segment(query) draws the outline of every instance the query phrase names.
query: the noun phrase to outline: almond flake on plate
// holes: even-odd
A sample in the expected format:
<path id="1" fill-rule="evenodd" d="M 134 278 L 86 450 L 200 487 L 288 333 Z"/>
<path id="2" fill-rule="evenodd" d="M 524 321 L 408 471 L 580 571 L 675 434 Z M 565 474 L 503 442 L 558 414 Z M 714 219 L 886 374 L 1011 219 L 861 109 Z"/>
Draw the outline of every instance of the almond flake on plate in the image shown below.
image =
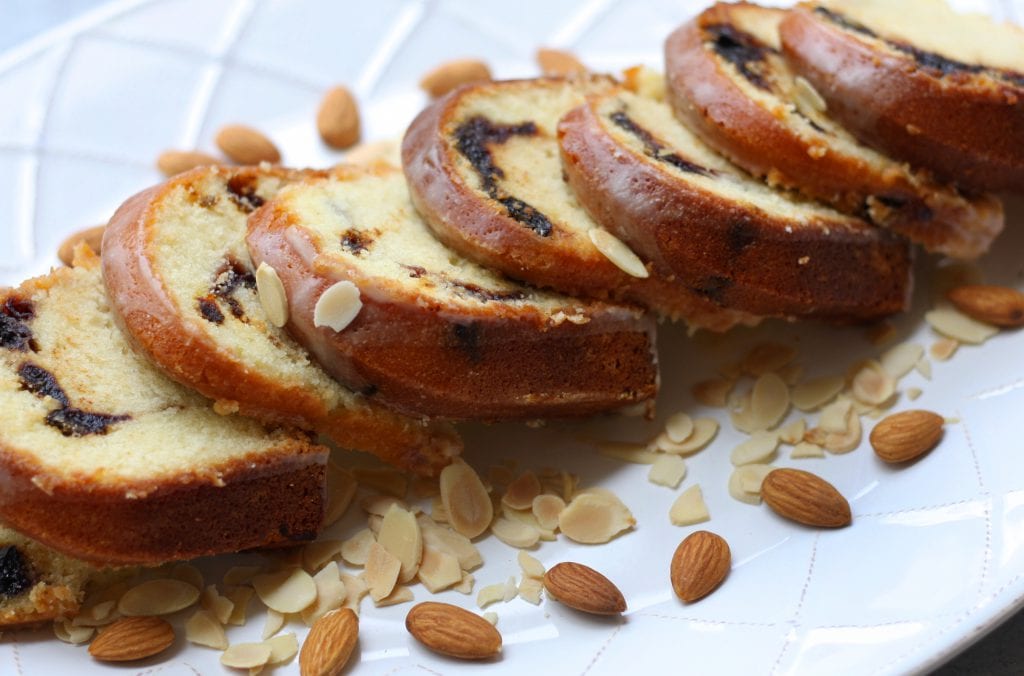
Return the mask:
<path id="1" fill-rule="evenodd" d="M 930 356 L 938 361 L 947 361 L 953 357 L 960 346 L 960 342 L 951 338 L 941 338 L 932 344 L 929 350 Z M 926 377 L 930 377 L 930 368 L 929 373 Z"/>
<path id="2" fill-rule="evenodd" d="M 805 441 L 803 441 L 796 444 L 790 454 L 790 459 L 819 458 L 825 458 L 825 451 L 821 446 Z"/>
<path id="3" fill-rule="evenodd" d="M 278 664 L 283 663 L 291 659 L 298 653 L 299 647 L 297 636 L 293 633 L 289 633 L 264 640 L 264 645 L 267 645 L 271 651 L 267 664 Z"/>
<path id="4" fill-rule="evenodd" d="M 981 344 L 999 332 L 998 328 L 971 318 L 957 310 L 952 305 L 942 304 L 935 309 L 925 314 L 925 319 L 934 330 L 946 337 L 968 344 Z"/>
<path id="5" fill-rule="evenodd" d="M 673 443 L 664 433 L 658 436 L 654 442 L 655 447 L 666 453 L 678 455 L 689 455 L 704 449 L 715 437 L 719 429 L 719 423 L 714 418 L 700 417 L 694 420 L 694 430 L 688 439 L 681 443 Z"/>
<path id="6" fill-rule="evenodd" d="M 665 425 L 665 432 L 670 441 L 677 443 L 683 443 L 691 436 L 694 431 L 694 423 L 692 418 L 685 412 L 678 412 L 667 419 Z"/>
<path id="7" fill-rule="evenodd" d="M 316 588 L 316 598 L 314 602 L 301 611 L 301 618 L 308 627 L 325 614 L 342 606 L 347 596 L 347 591 L 340 577 L 340 572 L 338 566 L 335 562 L 330 562 L 321 569 L 313 578 Z"/>
<path id="8" fill-rule="evenodd" d="M 249 669 L 266 665 L 271 657 L 271 647 L 263 643 L 240 643 L 231 646 L 225 650 L 220 659 L 221 663 L 226 666 L 241 669 Z"/>
<path id="9" fill-rule="evenodd" d="M 875 361 L 869 361 L 854 375 L 851 385 L 851 392 L 858 401 L 874 406 L 878 406 L 891 399 L 896 389 L 896 380 L 881 364 Z"/>
<path id="10" fill-rule="evenodd" d="M 200 609 L 196 611 L 185 623 L 185 635 L 187 640 L 192 643 L 224 651 L 229 645 L 225 631 L 222 625 L 209 611 Z"/>
<path id="11" fill-rule="evenodd" d="M 900 379 L 912 371 L 917 363 L 924 356 L 924 349 L 920 344 L 905 342 L 892 347 L 881 355 L 880 361 L 882 368 L 895 379 Z"/>
<path id="12" fill-rule="evenodd" d="M 298 613 L 315 601 L 317 593 L 317 588 L 312 576 L 302 569 L 296 567 L 254 577 L 252 581 L 256 594 L 266 606 L 282 613 Z"/>
<path id="13" fill-rule="evenodd" d="M 266 618 L 261 637 L 264 640 L 270 638 L 279 632 L 284 625 L 286 617 L 281 613 L 272 609 L 267 609 Z"/>
<path id="14" fill-rule="evenodd" d="M 511 547 L 522 548 L 528 548 L 534 546 L 539 539 L 540 535 L 536 529 L 525 523 L 502 516 L 497 518 L 491 525 L 491 532 L 500 540 Z"/>
<path id="15" fill-rule="evenodd" d="M 826 376 L 803 382 L 794 387 L 792 392 L 791 399 L 794 406 L 803 411 L 812 411 L 831 402 L 842 390 L 845 384 L 844 378 L 840 376 Z"/>
<path id="16" fill-rule="evenodd" d="M 541 600 L 541 593 L 543 589 L 543 584 L 542 579 L 526 577 L 522 579 L 518 587 L 518 594 L 520 598 L 534 605 L 539 605 Z"/>
<path id="17" fill-rule="evenodd" d="M 422 555 L 422 537 L 419 525 L 414 515 L 397 504 L 392 504 L 383 518 L 380 531 L 377 537 L 377 542 L 399 560 L 401 564 L 399 582 L 408 582 L 414 578 Z"/>
<path id="18" fill-rule="evenodd" d="M 777 432 L 755 432 L 750 438 L 740 444 L 732 450 L 730 458 L 733 465 L 738 466 L 759 463 L 773 456 L 779 444 L 779 436 Z"/>
<path id="19" fill-rule="evenodd" d="M 215 585 L 209 585 L 201 592 L 200 599 L 200 604 L 202 608 L 208 611 L 222 624 L 227 624 L 231 616 L 234 606 L 231 600 L 219 594 Z"/>
<path id="20" fill-rule="evenodd" d="M 591 490 L 593 492 L 579 493 L 559 515 L 559 527 L 563 534 L 573 541 L 588 544 L 595 544 L 607 542 L 623 531 L 634 527 L 636 522 L 629 510 L 616 496 L 607 492 L 598 492 Z"/>
<path id="21" fill-rule="evenodd" d="M 371 546 L 365 569 L 364 576 L 372 599 L 376 604 L 391 594 L 397 584 L 401 567 L 401 562 L 376 541 Z"/>
<path id="22" fill-rule="evenodd" d="M 408 586 L 397 585 L 389 595 L 382 599 L 374 601 L 376 607 L 385 607 L 410 602 L 416 599 L 413 592 Z"/>
<path id="23" fill-rule="evenodd" d="M 429 547 L 424 547 L 422 560 L 418 572 L 418 580 L 432 593 L 436 593 L 460 583 L 462 579 L 462 572 L 457 558 L 446 552 Z"/>
<path id="24" fill-rule="evenodd" d="M 178 580 L 165 578 L 147 581 L 133 587 L 124 594 L 118 603 L 118 612 L 125 617 L 140 616 L 156 616 L 170 614 L 191 606 L 197 601 L 200 595 L 199 589 L 188 583 Z"/>
<path id="25" fill-rule="evenodd" d="M 686 474 L 687 469 L 685 462 L 682 457 L 675 455 L 661 455 L 651 467 L 648 476 L 649 481 L 652 483 L 672 488 L 676 488 L 682 481 Z"/>
<path id="26" fill-rule="evenodd" d="M 566 506 L 564 500 L 560 497 L 556 495 L 544 494 L 536 497 L 533 502 L 531 510 L 538 523 L 542 528 L 553 531 L 558 527 L 558 518 Z"/>
<path id="27" fill-rule="evenodd" d="M 670 522 L 677 526 L 685 526 L 708 521 L 710 516 L 699 484 L 696 484 L 683 491 L 675 501 L 669 511 Z"/>

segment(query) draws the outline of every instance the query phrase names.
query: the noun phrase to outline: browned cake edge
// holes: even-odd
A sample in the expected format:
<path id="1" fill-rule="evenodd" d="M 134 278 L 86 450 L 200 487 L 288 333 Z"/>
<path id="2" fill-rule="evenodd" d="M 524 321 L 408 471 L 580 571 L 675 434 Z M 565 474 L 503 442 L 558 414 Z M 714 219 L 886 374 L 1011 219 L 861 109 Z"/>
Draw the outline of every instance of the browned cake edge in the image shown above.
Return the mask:
<path id="1" fill-rule="evenodd" d="M 907 308 L 911 287 L 911 251 L 904 240 L 867 224 L 853 231 L 846 223 L 838 224 L 827 237 L 819 229 L 804 228 L 779 216 L 751 210 L 670 174 L 616 141 L 602 126 L 592 100 L 563 117 L 559 130 L 563 162 L 570 181 L 580 200 L 595 218 L 658 267 L 673 272 L 716 303 L 767 316 L 810 317 L 842 321 L 869 321 L 899 312 Z M 632 185 L 631 191 L 613 190 L 615 186 Z"/>
<path id="2" fill-rule="evenodd" d="M 237 407 L 240 413 L 273 423 L 291 424 L 323 434 L 340 446 L 370 452 L 393 465 L 422 475 L 436 475 L 462 450 L 461 440 L 449 425 L 402 417 L 369 402 L 358 409 L 331 407 L 313 391 L 281 383 L 238 362 L 207 335 L 183 319 L 151 263 L 153 232 L 160 226 L 156 223 L 161 199 L 178 186 L 187 186 L 200 182 L 210 172 L 229 172 L 233 176 L 254 178 L 268 171 L 293 181 L 319 172 L 248 168 L 200 168 L 130 197 L 111 219 L 103 243 L 103 269 L 106 286 L 114 310 L 134 345 L 173 379 L 210 398 Z"/>
<path id="3" fill-rule="evenodd" d="M 920 65 L 912 55 L 891 49 L 879 49 L 816 12 L 813 5 L 802 5 L 789 12 L 779 28 L 784 53 L 792 66 L 814 86 L 828 103 L 830 114 L 864 141 L 916 166 L 932 169 L 939 178 L 978 191 L 1024 190 L 1024 84 L 1015 87 L 990 77 L 955 70 L 946 75 Z"/>
<path id="4" fill-rule="evenodd" d="M 616 410 L 652 400 L 658 390 L 654 322 L 637 308 L 580 302 L 585 325 L 567 319 L 557 324 L 535 309 L 513 307 L 498 300 L 478 310 L 431 302 L 390 282 L 367 275 L 355 265 L 326 269 L 312 265 L 318 250 L 291 213 L 272 200 L 251 215 L 247 240 L 254 262 L 266 262 L 279 272 L 289 300 L 289 330 L 334 376 L 351 387 L 370 393 L 373 399 L 403 412 L 453 419 L 504 420 L 578 416 Z M 360 287 L 363 305 L 356 319 L 341 332 L 313 325 L 314 308 L 323 291 L 344 278 Z"/>

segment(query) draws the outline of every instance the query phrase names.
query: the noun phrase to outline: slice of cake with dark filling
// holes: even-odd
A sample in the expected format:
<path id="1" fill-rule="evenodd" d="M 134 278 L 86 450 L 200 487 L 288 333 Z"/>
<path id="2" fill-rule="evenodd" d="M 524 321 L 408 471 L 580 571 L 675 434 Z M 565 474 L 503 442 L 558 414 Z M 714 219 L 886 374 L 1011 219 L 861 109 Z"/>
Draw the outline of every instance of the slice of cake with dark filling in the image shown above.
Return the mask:
<path id="1" fill-rule="evenodd" d="M 133 197 L 112 217 L 103 244 L 104 275 L 113 307 L 138 348 L 176 380 L 217 402 L 218 411 L 240 413 L 273 423 L 291 424 L 322 434 L 341 447 L 370 452 L 403 469 L 430 476 L 439 472 L 461 450 L 461 441 L 448 425 L 395 414 L 331 379 L 285 331 L 271 323 L 258 298 L 255 270 L 244 242 L 247 216 L 284 186 L 317 173 L 276 169 L 209 167 L 191 171 Z"/>
<path id="2" fill-rule="evenodd" d="M 857 135 L 859 139 L 915 166 L 932 169 L 941 179 L 976 190 L 1024 190 L 1024 30 L 1014 25 L 997 23 L 985 15 L 956 13 L 942 0 L 831 0 L 827 2 L 805 2 L 790 12 L 779 27 L 784 54 L 797 72 L 808 80 L 827 102 L 830 115 Z"/>
<path id="3" fill-rule="evenodd" d="M 566 174 L 579 199 L 596 220 L 619 237 L 664 276 L 672 275 L 711 302 L 763 316 L 828 319 L 842 322 L 871 321 L 906 309 L 911 288 L 911 252 L 904 238 L 816 203 L 794 199 L 739 170 L 707 146 L 676 119 L 668 105 L 624 91 L 593 96 L 561 120 L 559 135 Z"/>
<path id="4" fill-rule="evenodd" d="M 677 116 L 710 145 L 743 168 L 777 186 L 795 190 L 904 235 L 930 251 L 970 260 L 985 253 L 1004 225 L 1002 203 L 992 195 L 967 197 L 951 186 L 935 182 L 926 171 L 913 171 L 908 165 L 865 146 L 829 116 L 826 103 L 807 81 L 792 71 L 781 54 L 777 29 L 787 12 L 746 3 L 732 4 L 718 3 L 669 35 L 665 48 L 669 100 Z"/>
<path id="5" fill-rule="evenodd" d="M 327 448 L 312 443 L 307 433 L 269 428 L 251 419 L 216 414 L 209 401 L 171 380 L 134 351 L 118 327 L 101 279 L 99 259 L 85 246 L 79 247 L 75 268 L 60 268 L 0 295 L 0 493 L 0 520 L 54 550 L 85 560 L 119 564 L 148 564 L 312 539 L 320 529 L 325 510 Z"/>
<path id="6" fill-rule="evenodd" d="M 415 211 L 401 171 L 383 164 L 363 170 L 341 168 L 329 177 L 313 177 L 286 188 L 249 218 L 248 244 L 253 259 L 270 278 L 278 278 L 285 302 L 287 327 L 333 376 L 375 401 L 405 413 L 454 419 L 523 420 L 595 414 L 650 404 L 657 391 L 654 321 L 637 307 L 583 300 L 526 287 L 468 260 L 439 242 Z"/>

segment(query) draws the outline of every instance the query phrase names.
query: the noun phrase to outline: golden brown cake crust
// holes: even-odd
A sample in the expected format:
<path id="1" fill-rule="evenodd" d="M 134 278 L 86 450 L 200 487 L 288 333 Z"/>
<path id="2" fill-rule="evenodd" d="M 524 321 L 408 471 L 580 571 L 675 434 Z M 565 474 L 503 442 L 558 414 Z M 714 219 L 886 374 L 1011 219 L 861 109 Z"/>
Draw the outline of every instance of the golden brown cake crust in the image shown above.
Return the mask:
<path id="1" fill-rule="evenodd" d="M 692 327 L 725 330 L 742 323 L 755 324 L 755 318 L 708 303 L 674 281 L 654 275 L 646 279 L 630 277 L 592 247 L 581 248 L 564 239 L 558 228 L 548 237 L 540 237 L 499 209 L 498 205 L 468 186 L 456 168 L 456 151 L 452 146 L 449 132 L 456 121 L 463 98 L 491 88 L 558 86 L 558 79 L 543 78 L 536 80 L 513 81 L 465 86 L 436 101 L 418 115 L 407 130 L 402 146 L 402 162 L 414 204 L 440 240 L 466 257 L 518 280 L 572 295 L 637 303 L 669 318 L 686 320 Z M 538 180 L 559 180 L 557 176 L 543 176 Z"/>
<path id="2" fill-rule="evenodd" d="M 652 400 L 657 390 L 657 369 L 654 357 L 654 322 L 637 308 L 580 301 L 586 323 L 578 324 L 568 319 L 556 324 L 536 309 L 497 302 L 480 304 L 480 309 L 435 301 L 363 272 L 358 266 L 335 267 L 317 266 L 309 260 L 321 253 L 294 214 L 273 199 L 250 216 L 248 243 L 254 261 L 270 264 L 280 275 L 289 298 L 289 331 L 337 378 L 355 389 L 371 392 L 373 398 L 402 412 L 453 419 L 505 420 L 576 416 L 616 410 Z M 341 332 L 313 325 L 314 307 L 324 291 L 343 278 L 360 288 L 363 305 L 355 320 Z M 340 169 L 339 181 L 359 175 Z"/>
<path id="3" fill-rule="evenodd" d="M 563 160 L 570 182 L 581 202 L 599 222 L 623 239 L 640 254 L 723 305 L 767 316 L 811 317 L 841 321 L 869 321 L 905 310 L 909 301 L 911 254 L 904 240 L 866 224 L 852 229 L 848 220 L 838 223 L 827 237 L 817 228 L 802 228 L 779 216 L 754 212 L 677 177 L 616 141 L 603 127 L 596 109 L 596 97 L 568 114 L 558 127 Z M 632 185 L 630 192 L 611 189 L 615 186 Z"/>
<path id="4" fill-rule="evenodd" d="M 771 182 L 831 204 L 845 212 L 871 218 L 876 225 L 888 227 L 931 251 L 969 260 L 985 253 L 1004 225 L 1001 202 L 992 195 L 969 199 L 894 161 L 872 163 L 867 157 L 846 151 L 832 143 L 833 135 L 808 123 L 796 129 L 786 113 L 753 99 L 738 83 L 742 72 L 708 46 L 712 30 L 731 43 L 744 41 L 734 49 L 745 50 L 743 57 L 755 59 L 764 72 L 750 75 L 772 94 L 780 107 L 790 104 L 771 78 L 782 56 L 737 26 L 736 12 L 761 13 L 766 21 L 778 21 L 786 12 L 744 3 L 716 4 L 672 33 L 665 42 L 667 97 L 675 113 L 709 144 L 748 171 Z M 747 71 L 755 67 L 744 61 L 743 66 Z"/>
<path id="5" fill-rule="evenodd" d="M 0 438 L 0 517 L 6 525 L 59 552 L 80 559 L 108 564 L 149 564 L 311 539 L 317 535 L 325 511 L 327 449 L 297 434 L 291 438 L 282 438 L 273 448 L 180 474 L 155 473 L 152 477 L 133 480 L 110 478 L 99 467 L 94 471 L 75 472 L 44 465 L 37 455 Z M 0 298 L 0 305 L 11 295 L 22 298 L 56 287 L 57 294 L 62 279 L 75 273 L 69 268 L 58 268 L 48 276 L 30 280 Z M 76 265 L 96 270 L 100 261 L 86 249 L 80 249 Z"/>
<path id="6" fill-rule="evenodd" d="M 232 402 L 240 413 L 273 423 L 290 424 L 321 433 L 342 447 L 367 451 L 400 468 L 424 475 L 435 475 L 461 451 L 461 440 L 449 426 L 402 417 L 370 403 L 355 409 L 338 406 L 332 408 L 312 389 L 280 382 L 244 365 L 179 313 L 164 284 L 154 270 L 150 257 L 155 255 L 152 240 L 162 198 L 181 186 L 200 184 L 209 172 L 229 171 L 232 177 L 253 178 L 270 173 L 291 181 L 324 173 L 281 169 L 263 170 L 251 167 L 233 169 L 201 168 L 181 175 L 130 198 L 111 218 L 103 243 L 104 279 L 115 310 L 136 345 L 173 379 L 215 400 Z"/>
<path id="7" fill-rule="evenodd" d="M 786 59 L 826 98 L 830 114 L 864 141 L 916 166 L 932 169 L 941 179 L 978 191 L 1024 190 L 1024 83 L 1015 86 L 1009 78 L 956 70 L 947 74 L 921 65 L 911 54 L 885 47 L 843 26 L 816 10 L 814 3 L 806 3 L 789 12 L 779 30 Z"/>

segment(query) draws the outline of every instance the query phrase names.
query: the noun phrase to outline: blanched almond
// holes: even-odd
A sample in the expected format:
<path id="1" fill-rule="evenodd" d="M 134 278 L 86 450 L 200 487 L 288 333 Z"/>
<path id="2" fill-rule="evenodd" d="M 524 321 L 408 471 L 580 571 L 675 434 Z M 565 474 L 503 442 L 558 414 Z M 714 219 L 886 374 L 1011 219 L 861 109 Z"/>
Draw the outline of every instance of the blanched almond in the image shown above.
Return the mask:
<path id="1" fill-rule="evenodd" d="M 299 567 L 256 576 L 251 580 L 256 593 L 266 606 L 282 613 L 298 613 L 315 601 L 317 592 L 316 584 L 311 576 Z"/>
<path id="2" fill-rule="evenodd" d="M 453 528 L 468 538 L 473 538 L 484 532 L 489 526 L 493 517 L 493 507 L 490 497 L 478 475 L 469 465 L 458 461 L 442 469 L 440 477 L 440 486 L 442 502 L 449 516 Z"/>
<path id="3" fill-rule="evenodd" d="M 186 639 L 192 643 L 220 650 L 226 649 L 229 645 L 227 637 L 222 625 L 208 610 L 197 610 L 188 620 L 185 625 Z"/>
<path id="4" fill-rule="evenodd" d="M 341 546 L 341 553 L 342 557 L 347 563 L 358 566 L 364 566 L 369 556 L 370 548 L 376 541 L 374 533 L 368 529 L 363 529 L 351 538 L 343 542 Z"/>
<path id="5" fill-rule="evenodd" d="M 377 542 L 397 558 L 401 564 L 399 581 L 404 583 L 413 579 L 420 562 L 423 544 L 420 528 L 414 515 L 397 504 L 392 504 L 383 518 L 380 531 L 377 537 Z"/>
<path id="6" fill-rule="evenodd" d="M 364 575 L 371 598 L 377 603 L 392 593 L 398 581 L 401 565 L 399 560 L 378 543 L 375 542 L 371 545 Z"/>
<path id="7" fill-rule="evenodd" d="M 428 547 L 423 550 L 422 562 L 418 570 L 418 578 L 431 593 L 436 593 L 459 583 L 462 578 L 462 572 L 457 558 L 446 552 Z"/>
<path id="8" fill-rule="evenodd" d="M 528 471 L 523 473 L 511 483 L 508 486 L 505 493 L 502 497 L 502 503 L 510 508 L 519 510 L 530 509 L 534 500 L 541 492 L 541 484 L 534 472 Z"/>
<path id="9" fill-rule="evenodd" d="M 336 332 L 341 332 L 351 324 L 362 309 L 363 304 L 361 300 L 359 288 L 349 280 L 343 280 L 332 285 L 321 294 L 314 308 L 314 327 L 327 327 Z"/>
<path id="10" fill-rule="evenodd" d="M 841 376 L 827 376 L 807 381 L 796 386 L 792 392 L 791 399 L 794 406 L 803 411 L 812 411 L 832 401 L 843 389 L 845 382 Z"/>
<path id="11" fill-rule="evenodd" d="M 655 447 L 667 453 L 686 456 L 698 452 L 707 446 L 717 435 L 719 428 L 718 422 L 714 418 L 700 417 L 693 420 L 694 426 L 694 431 L 687 440 L 681 443 L 675 443 L 668 439 L 667 434 L 659 435 L 655 442 Z"/>
<path id="12" fill-rule="evenodd" d="M 652 483 L 672 488 L 676 488 L 682 481 L 686 474 L 686 464 L 682 457 L 675 455 L 661 455 L 652 466 L 648 474 L 648 480 Z"/>
<path id="13" fill-rule="evenodd" d="M 574 498 L 559 516 L 559 527 L 564 535 L 574 541 L 587 544 L 594 544 L 606 542 L 625 530 L 632 528 L 636 522 L 628 508 L 614 495 L 595 493 L 583 493 Z"/>
<path id="14" fill-rule="evenodd" d="M 683 443 L 694 433 L 694 423 L 691 417 L 684 412 L 679 412 L 669 417 L 665 424 L 665 432 L 670 441 L 677 443 Z"/>
<path id="15" fill-rule="evenodd" d="M 671 507 L 669 513 L 670 522 L 674 525 L 681 526 L 691 525 L 709 520 L 710 516 L 699 485 L 693 485 L 680 494 Z"/>
<path id="16" fill-rule="evenodd" d="M 240 643 L 231 646 L 225 650 L 220 659 L 221 663 L 226 666 L 238 669 L 251 669 L 264 666 L 269 662 L 272 650 L 270 646 L 263 643 Z"/>
<path id="17" fill-rule="evenodd" d="M 537 530 L 524 523 L 503 516 L 496 519 L 491 526 L 492 533 L 500 540 L 510 546 L 518 548 L 528 548 L 534 546 L 541 536 Z"/>
<path id="18" fill-rule="evenodd" d="M 340 572 L 337 563 L 330 562 L 319 571 L 313 578 L 316 588 L 316 600 L 301 611 L 302 620 L 309 626 L 325 614 L 342 606 L 347 596 L 347 592 L 343 583 L 340 578 Z"/>
<path id="19" fill-rule="evenodd" d="M 566 505 L 563 499 L 556 495 L 544 494 L 536 497 L 532 504 L 532 511 L 540 526 L 548 530 L 555 530 L 558 526 L 558 519 Z"/>
<path id="20" fill-rule="evenodd" d="M 940 334 L 966 344 L 981 344 L 999 332 L 998 328 L 969 317 L 950 305 L 941 305 L 935 309 L 925 314 L 925 320 Z"/>
<path id="21" fill-rule="evenodd" d="M 143 616 L 156 616 L 170 614 L 191 606 L 198 600 L 200 593 L 196 587 L 182 581 L 170 579 L 157 579 L 141 583 L 127 591 L 121 598 L 118 604 L 118 610 L 124 617 Z"/>
<path id="22" fill-rule="evenodd" d="M 920 344 L 905 342 L 892 347 L 883 354 L 880 360 L 882 368 L 894 378 L 898 379 L 908 374 L 924 355 L 924 349 Z"/>
<path id="23" fill-rule="evenodd" d="M 896 388 L 895 378 L 879 363 L 873 360 L 866 363 L 855 375 L 851 384 L 851 392 L 858 401 L 875 406 L 881 405 L 892 398 Z"/>

